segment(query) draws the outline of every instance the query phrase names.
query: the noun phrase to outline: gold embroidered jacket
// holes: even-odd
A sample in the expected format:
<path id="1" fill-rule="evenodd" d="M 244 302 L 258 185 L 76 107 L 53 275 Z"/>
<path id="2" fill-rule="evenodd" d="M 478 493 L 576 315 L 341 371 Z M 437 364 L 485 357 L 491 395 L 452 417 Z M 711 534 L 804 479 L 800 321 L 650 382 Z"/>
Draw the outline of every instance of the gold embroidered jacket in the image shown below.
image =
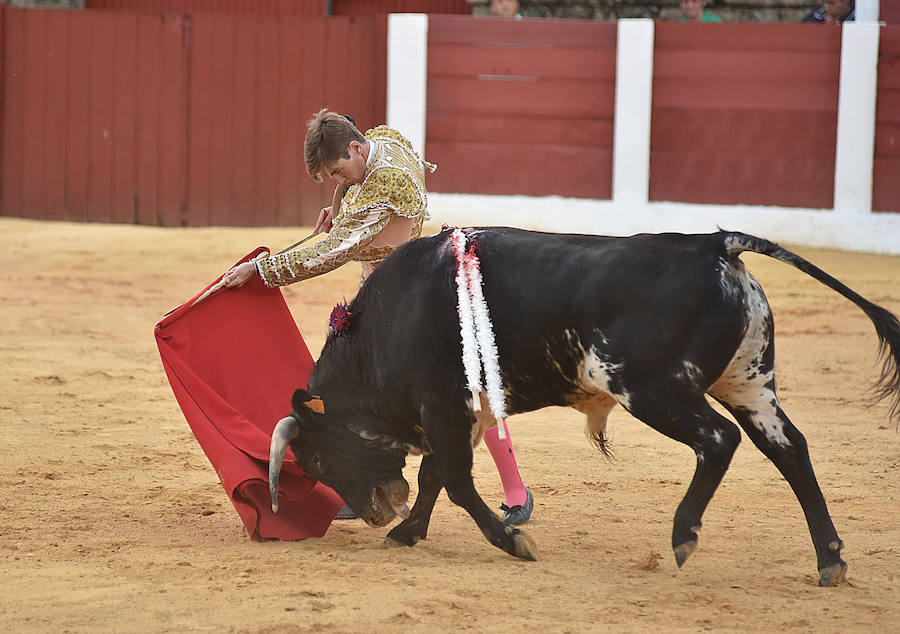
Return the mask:
<path id="1" fill-rule="evenodd" d="M 256 268 L 268 286 L 280 286 L 310 278 L 330 271 L 350 261 L 371 262 L 385 259 L 397 246 L 370 247 L 371 243 L 396 214 L 415 220 L 409 239 L 420 237 L 423 222 L 428 219 L 426 190 L 424 182 L 424 168 L 434 171 L 435 166 L 422 160 L 414 150 L 410 142 L 397 131 L 383 125 L 365 132 L 366 140 L 375 141 L 374 154 L 368 162 L 362 183 L 350 186 L 343 196 L 340 210 L 333 219 L 333 226 L 326 238 L 311 246 L 256 260 Z"/>

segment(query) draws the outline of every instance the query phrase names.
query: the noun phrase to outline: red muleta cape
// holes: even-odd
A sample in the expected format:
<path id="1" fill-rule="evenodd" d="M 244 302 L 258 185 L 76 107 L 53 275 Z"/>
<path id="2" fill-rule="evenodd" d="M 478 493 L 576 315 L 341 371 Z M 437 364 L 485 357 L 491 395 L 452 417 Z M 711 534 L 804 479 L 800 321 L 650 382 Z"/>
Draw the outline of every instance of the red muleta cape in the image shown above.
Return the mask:
<path id="1" fill-rule="evenodd" d="M 276 423 L 291 411 L 290 398 L 296 388 L 306 386 L 315 364 L 279 290 L 267 288 L 257 275 L 240 288 L 219 290 L 194 306 L 194 301 L 212 285 L 162 319 L 155 327 L 155 335 L 163 365 L 172 388 L 190 427 L 253 540 L 279 539 L 292 540 L 323 536 L 343 502 L 333 490 L 305 475 L 288 450 L 280 478 L 278 515 L 272 513 L 267 471 L 271 433 Z M 261 246 L 240 261 L 246 261 L 267 250 Z"/>

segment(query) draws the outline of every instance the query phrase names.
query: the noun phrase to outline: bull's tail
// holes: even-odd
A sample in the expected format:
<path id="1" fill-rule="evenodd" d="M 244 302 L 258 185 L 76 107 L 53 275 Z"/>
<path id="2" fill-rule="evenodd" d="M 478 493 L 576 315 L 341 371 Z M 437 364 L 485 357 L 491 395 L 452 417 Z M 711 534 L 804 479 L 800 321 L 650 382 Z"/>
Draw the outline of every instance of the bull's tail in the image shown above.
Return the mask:
<path id="1" fill-rule="evenodd" d="M 741 233 L 722 232 L 724 248 L 730 258 L 735 258 L 743 252 L 748 251 L 765 255 L 791 265 L 822 283 L 856 304 L 872 321 L 879 339 L 879 358 L 882 362 L 881 374 L 875 386 L 874 395 L 876 402 L 889 397 L 891 403 L 890 418 L 900 424 L 900 322 L 896 316 L 886 309 L 871 302 L 805 259 L 767 240 Z"/>

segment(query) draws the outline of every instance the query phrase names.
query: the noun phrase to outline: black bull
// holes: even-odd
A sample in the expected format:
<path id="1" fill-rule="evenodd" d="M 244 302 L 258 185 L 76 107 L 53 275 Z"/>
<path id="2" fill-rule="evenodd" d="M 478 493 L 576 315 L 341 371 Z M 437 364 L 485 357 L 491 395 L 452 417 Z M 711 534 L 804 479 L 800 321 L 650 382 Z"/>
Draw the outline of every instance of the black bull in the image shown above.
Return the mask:
<path id="1" fill-rule="evenodd" d="M 842 547 L 811 465 L 806 442 L 779 405 L 774 374 L 773 318 L 763 291 L 738 258 L 744 250 L 767 255 L 798 268 L 858 305 L 874 323 L 884 360 L 877 396 L 890 397 L 896 417 L 900 396 L 900 324 L 893 314 L 871 303 L 802 258 L 766 240 L 739 233 L 638 235 L 627 238 L 546 234 L 503 228 L 467 230 L 477 248 L 497 344 L 508 414 L 568 405 L 586 414 L 590 437 L 604 450 L 607 413 L 617 404 L 656 430 L 691 447 L 698 457 L 693 479 L 675 514 L 671 544 L 680 567 L 696 547 L 702 515 L 727 469 L 741 436 L 737 426 L 714 410 L 706 394 L 723 405 L 757 447 L 775 464 L 793 489 L 805 514 L 815 549 L 821 586 L 841 581 L 847 569 L 839 554 Z M 348 308 L 352 314 L 348 330 L 328 338 L 306 389 L 294 393 L 292 414 L 281 420 L 273 434 L 269 476 L 274 505 L 277 509 L 277 478 L 288 444 L 306 473 L 335 489 L 370 525 L 384 526 L 398 515 L 406 518 L 389 532 L 385 544 L 411 546 L 426 536 L 432 510 L 441 488 L 469 513 L 490 543 L 522 559 L 536 558 L 533 541 L 521 530 L 504 524 L 485 504 L 472 484 L 472 445 L 494 421 L 483 411 L 475 415 L 463 368 L 455 282 L 456 264 L 448 231 L 406 244 L 375 271 Z M 401 473 L 408 453 L 423 454 L 418 480 L 419 491 L 411 512 L 406 507 L 409 488 Z"/>

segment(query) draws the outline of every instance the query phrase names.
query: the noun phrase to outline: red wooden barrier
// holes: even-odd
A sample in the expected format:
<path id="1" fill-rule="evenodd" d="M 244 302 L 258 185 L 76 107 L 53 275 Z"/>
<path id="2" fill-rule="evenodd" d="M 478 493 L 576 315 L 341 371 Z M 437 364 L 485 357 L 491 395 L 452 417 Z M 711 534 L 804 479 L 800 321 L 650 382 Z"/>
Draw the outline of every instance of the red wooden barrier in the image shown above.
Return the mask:
<path id="1" fill-rule="evenodd" d="M 6 9 L 4 13 L 6 34 L 3 84 L 7 86 L 3 108 L 2 209 L 4 215 L 86 221 L 130 221 L 177 224 L 183 200 L 185 64 L 179 16 L 136 17 L 132 14 L 90 14 L 83 12 Z"/>
<path id="2" fill-rule="evenodd" d="M 426 157 L 440 166 L 428 183 L 432 191 L 492 194 L 563 195 L 604 199 L 611 197 L 616 23 L 578 21 L 478 19 L 432 15 L 429 22 Z"/>
<path id="3" fill-rule="evenodd" d="M 889 25 L 881 29 L 878 71 L 878 91 L 876 103 L 876 124 L 873 178 L 873 211 L 900 211 L 900 22 L 895 26 Z"/>
<path id="4" fill-rule="evenodd" d="M 323 16 L 328 15 L 330 5 L 331 15 L 368 15 L 394 13 L 471 14 L 471 5 L 465 0 L 331 0 L 330 4 L 328 0 L 86 0 L 85 7 L 89 9 L 111 9 L 137 11 L 172 12 L 219 12 L 298 14 Z"/>
<path id="5" fill-rule="evenodd" d="M 795 24 L 685 24 L 657 22 L 656 26 L 651 137 L 651 168 L 650 199 L 703 203 L 775 205 L 828 208 L 832 207 L 840 58 L 840 30 Z"/>
<path id="6" fill-rule="evenodd" d="M 4 85 L 5 73 L 0 71 L 0 187 L 2 187 L 3 181 L 3 157 L 2 150 L 6 133 L 5 130 L 5 115 L 2 109 L 5 102 L 4 95 Z M 5 5 L 0 2 L 0 70 L 4 62 L 6 42 L 4 38 L 5 28 Z M 2 191 L 0 191 L 0 215 L 3 215 L 3 202 Z"/>
<path id="7" fill-rule="evenodd" d="M 332 15 L 365 15 L 387 13 L 418 13 L 471 15 L 471 5 L 465 0 L 332 0 Z"/>
<path id="8" fill-rule="evenodd" d="M 891 25 L 900 25 L 900 4 L 895 0 L 881 0 L 879 16 L 880 21 L 886 22 Z"/>
<path id="9" fill-rule="evenodd" d="M 323 105 L 354 116 L 362 130 L 385 121 L 386 18 L 314 18 L 295 16 L 258 16 L 235 18 L 226 14 L 197 15 L 193 19 L 189 176 L 190 185 L 187 224 L 288 225 L 309 222 L 331 196 L 327 186 L 312 183 L 306 173 L 302 150 L 308 118 Z"/>
<path id="10" fill-rule="evenodd" d="M 166 225 L 290 225 L 311 222 L 318 210 L 332 198 L 329 187 L 313 183 L 306 174 L 301 150 L 308 118 L 323 105 L 352 114 L 363 129 L 382 123 L 385 117 L 386 17 L 345 18 L 203 13 L 184 15 L 144 13 L 5 9 L 5 61 L 0 85 L 4 88 L 2 164 L 0 211 L 3 215 L 83 221 L 126 222 Z"/>
<path id="11" fill-rule="evenodd" d="M 327 14 L 328 0 L 86 0 L 85 9 L 111 9 L 147 12 L 213 12 L 222 13 L 229 12 L 252 13 L 286 13 L 323 16 Z"/>
<path id="12" fill-rule="evenodd" d="M 168 14 L 115 11 L 56 11 L 2 8 L 0 15 L 2 121 L 0 127 L 0 215 L 172 225 L 244 225 L 309 223 L 330 197 L 329 187 L 312 183 L 305 173 L 301 151 L 307 118 L 322 105 L 353 115 L 363 129 L 385 121 L 386 16 L 329 17 L 223 13 Z M 831 207 L 833 187 L 840 30 L 798 25 L 700 25 L 657 23 L 651 146 L 651 199 L 701 202 Z M 431 16 L 429 34 L 426 157 L 441 166 L 428 182 L 432 191 L 538 195 L 557 194 L 605 199 L 611 195 L 616 24 L 612 23 Z M 874 209 L 897 212 L 900 201 L 900 25 L 882 29 L 873 192 Z"/>

